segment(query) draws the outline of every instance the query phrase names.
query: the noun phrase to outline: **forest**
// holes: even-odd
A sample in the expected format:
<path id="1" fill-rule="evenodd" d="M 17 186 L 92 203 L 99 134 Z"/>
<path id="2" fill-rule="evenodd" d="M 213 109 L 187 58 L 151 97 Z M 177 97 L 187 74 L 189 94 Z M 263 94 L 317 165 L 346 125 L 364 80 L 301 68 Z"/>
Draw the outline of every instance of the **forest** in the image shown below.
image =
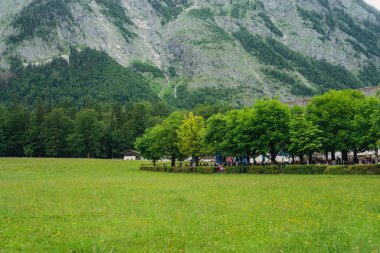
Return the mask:
<path id="1" fill-rule="evenodd" d="M 132 149 L 136 138 L 144 133 L 145 129 L 157 125 L 170 113 L 168 105 L 161 101 L 155 103 L 145 102 L 140 102 L 123 105 L 117 103 L 105 106 L 94 103 L 87 104 L 81 109 L 69 101 L 65 104 L 54 107 L 42 100 L 38 100 L 35 107 L 32 111 L 28 108 L 12 102 L 9 106 L 0 106 L 0 156 L 26 157 L 82 157 L 115 158 L 121 157 L 121 153 L 127 149 Z"/>
<path id="2" fill-rule="evenodd" d="M 39 98 L 55 106 L 70 100 L 79 107 L 83 107 L 88 101 L 95 101 L 98 103 L 110 103 L 115 102 L 130 103 L 145 100 L 154 102 L 159 100 L 158 96 L 153 92 L 148 81 L 141 75 L 132 69 L 126 68 L 120 65 L 116 62 L 104 52 L 88 49 L 79 50 L 71 48 L 68 59 L 57 58 L 46 64 L 30 64 L 25 67 L 21 61 L 17 58 L 13 59 L 11 70 L 4 73 L 0 74 L 0 101 L 8 105 L 12 100 L 16 100 L 21 104 L 25 104 L 29 106 L 33 106 Z"/>
<path id="3" fill-rule="evenodd" d="M 55 106 L 48 101 L 39 98 L 33 107 L 22 105 L 15 100 L 8 105 L 0 104 L 0 156 L 11 157 L 79 157 L 106 158 L 122 158 L 122 152 L 129 149 L 134 149 L 136 138 L 142 136 L 147 129 L 162 123 L 170 114 L 174 110 L 169 104 L 162 100 L 154 102 L 145 101 L 126 103 L 98 103 L 93 100 L 87 100 L 81 107 L 70 99 L 64 100 Z M 194 106 L 193 111 L 203 117 L 208 117 L 215 113 L 222 113 L 234 107 L 222 103 L 217 103 L 213 105 L 208 104 Z"/>

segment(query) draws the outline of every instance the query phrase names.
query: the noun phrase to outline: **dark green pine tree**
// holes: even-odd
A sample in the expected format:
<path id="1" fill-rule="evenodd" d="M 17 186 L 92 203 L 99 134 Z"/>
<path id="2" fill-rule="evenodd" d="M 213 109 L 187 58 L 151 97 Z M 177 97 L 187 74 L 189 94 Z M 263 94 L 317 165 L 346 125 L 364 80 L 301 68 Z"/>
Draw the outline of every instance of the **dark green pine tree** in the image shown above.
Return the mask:
<path id="1" fill-rule="evenodd" d="M 44 121 L 42 126 L 43 132 L 43 137 L 45 149 L 45 152 L 48 156 L 55 157 L 67 156 L 68 155 L 67 151 L 68 147 L 67 139 L 69 135 L 73 130 L 74 124 L 70 117 L 66 116 L 64 109 L 54 109 L 53 111 L 47 114 Z"/>
<path id="2" fill-rule="evenodd" d="M 5 106 L 0 105 L 0 156 L 4 156 L 5 155 L 6 145 L 6 140 L 4 132 L 4 125 L 7 120 L 7 110 Z"/>
<path id="3" fill-rule="evenodd" d="M 46 156 L 44 142 L 43 130 L 43 126 L 44 118 L 46 114 L 48 109 L 45 103 L 42 99 L 38 99 L 36 103 L 36 107 L 31 119 L 31 125 L 28 137 L 28 147 L 31 147 L 33 150 L 33 156 L 40 157 Z"/>
<path id="4" fill-rule="evenodd" d="M 0 125 L 0 156 L 4 156 L 5 155 L 6 145 L 5 141 L 6 141 L 4 133 L 2 128 Z"/>
<path id="5" fill-rule="evenodd" d="M 122 128 L 126 121 L 126 114 L 121 104 L 118 103 L 113 105 L 112 113 L 108 131 L 109 133 L 110 141 L 111 157 L 119 157 L 121 152 L 123 152 L 125 147 L 122 135 Z"/>
<path id="6" fill-rule="evenodd" d="M 4 132 L 6 139 L 6 152 L 5 152 L 7 156 L 12 156 L 19 157 L 24 156 L 24 148 L 26 148 L 28 144 L 28 134 L 30 127 L 30 123 L 29 114 L 26 108 L 21 106 L 16 103 L 12 103 L 10 106 L 8 115 L 9 115 L 4 125 Z"/>
<path id="7" fill-rule="evenodd" d="M 75 129 L 74 133 L 69 138 L 72 150 L 76 151 L 80 156 L 86 156 L 87 158 L 100 156 L 102 147 L 101 142 L 103 135 L 103 128 L 102 124 L 98 119 L 98 113 L 93 109 L 84 109 L 76 115 L 75 125 Z"/>

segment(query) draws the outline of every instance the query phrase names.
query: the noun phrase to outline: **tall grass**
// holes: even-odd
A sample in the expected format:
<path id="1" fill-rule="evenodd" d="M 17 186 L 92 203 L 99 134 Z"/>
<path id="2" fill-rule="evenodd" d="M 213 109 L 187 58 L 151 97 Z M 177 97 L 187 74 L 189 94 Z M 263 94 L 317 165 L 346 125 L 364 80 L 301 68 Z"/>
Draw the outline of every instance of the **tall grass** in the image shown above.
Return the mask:
<path id="1" fill-rule="evenodd" d="M 380 252 L 380 176 L 289 175 L 213 175 L 171 174 L 138 171 L 140 162 L 131 162 L 102 160 L 60 159 L 0 159 L 0 252 L 178 252 L 309 252 Z"/>

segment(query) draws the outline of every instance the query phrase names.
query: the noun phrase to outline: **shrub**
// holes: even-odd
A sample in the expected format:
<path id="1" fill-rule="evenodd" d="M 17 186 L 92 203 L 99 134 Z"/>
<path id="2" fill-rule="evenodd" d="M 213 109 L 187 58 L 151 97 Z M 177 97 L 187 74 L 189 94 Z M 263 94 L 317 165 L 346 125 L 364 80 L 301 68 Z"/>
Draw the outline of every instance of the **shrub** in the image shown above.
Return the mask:
<path id="1" fill-rule="evenodd" d="M 224 167 L 224 172 L 228 174 L 234 174 L 247 173 L 248 169 L 248 166 L 226 166 L 228 167 Z"/>
<path id="2" fill-rule="evenodd" d="M 346 174 L 346 172 L 348 168 L 348 166 L 346 165 L 331 165 L 333 166 L 329 166 L 324 170 L 324 174 Z"/>
<path id="3" fill-rule="evenodd" d="M 314 165 L 314 174 L 323 174 L 325 170 L 325 169 L 329 167 L 329 165 Z"/>
<path id="4" fill-rule="evenodd" d="M 192 172 L 192 171 L 191 167 L 187 166 L 184 166 L 180 167 L 172 167 L 172 168 L 171 172 L 176 173 L 188 173 Z"/>
<path id="5" fill-rule="evenodd" d="M 366 175 L 371 175 L 375 174 L 379 175 L 380 173 L 380 165 L 352 165 L 348 167 L 346 171 L 347 174 Z"/>
<path id="6" fill-rule="evenodd" d="M 283 174 L 323 174 L 324 170 L 329 166 L 325 165 L 286 165 L 283 170 Z"/>
<path id="7" fill-rule="evenodd" d="M 335 165 L 331 166 L 327 165 L 288 165 L 283 168 L 279 165 L 259 166 L 226 166 L 224 172 L 227 174 L 241 174 L 245 173 L 254 174 L 324 174 L 345 175 L 345 174 L 356 175 L 380 175 L 380 164 L 375 165 Z M 189 166 L 178 167 L 164 166 L 152 166 L 142 165 L 139 170 L 148 171 L 152 171 L 174 173 L 187 173 L 210 174 L 217 173 L 218 168 L 215 166 L 199 166 L 193 169 Z"/>
<path id="8" fill-rule="evenodd" d="M 217 167 L 213 166 L 199 166 L 195 168 L 194 167 L 194 171 L 195 173 L 204 174 L 212 174 L 217 172 Z"/>
<path id="9" fill-rule="evenodd" d="M 254 174 L 280 174 L 281 172 L 281 166 L 275 165 L 271 165 L 269 166 L 251 166 L 247 167 L 247 173 Z"/>

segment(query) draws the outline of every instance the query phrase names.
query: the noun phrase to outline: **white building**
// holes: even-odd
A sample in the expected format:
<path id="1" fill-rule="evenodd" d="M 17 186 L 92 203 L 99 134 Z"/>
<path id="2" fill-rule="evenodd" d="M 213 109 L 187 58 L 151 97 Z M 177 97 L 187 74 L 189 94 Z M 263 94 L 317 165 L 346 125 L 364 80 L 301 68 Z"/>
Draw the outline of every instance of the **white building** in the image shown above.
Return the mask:
<path id="1" fill-rule="evenodd" d="M 129 161 L 142 160 L 141 154 L 139 152 L 132 150 L 128 150 L 124 152 L 124 160 Z"/>

